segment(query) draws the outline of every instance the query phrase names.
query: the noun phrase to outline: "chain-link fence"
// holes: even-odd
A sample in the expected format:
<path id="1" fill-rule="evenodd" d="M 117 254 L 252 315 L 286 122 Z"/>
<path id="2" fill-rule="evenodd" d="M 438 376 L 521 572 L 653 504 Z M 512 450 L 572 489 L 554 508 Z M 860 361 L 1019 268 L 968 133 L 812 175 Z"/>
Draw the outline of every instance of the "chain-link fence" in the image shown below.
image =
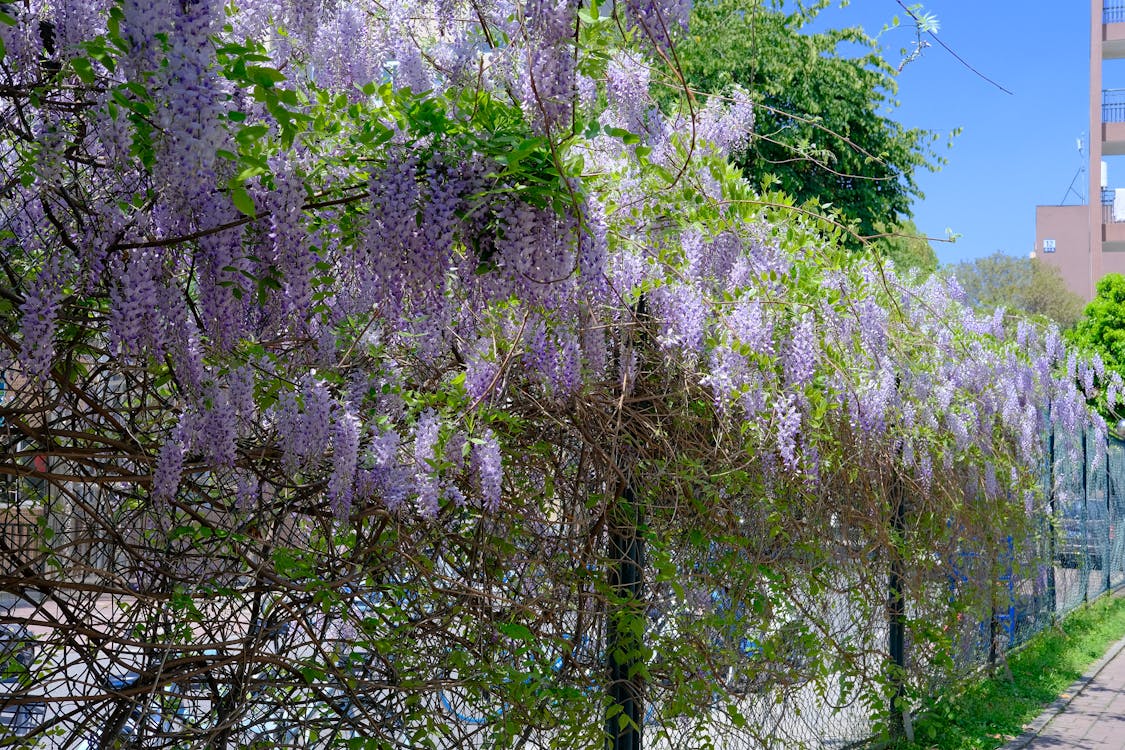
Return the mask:
<path id="1" fill-rule="evenodd" d="M 68 529 L 46 538 L 47 525 L 16 505 L 0 516 L 12 561 L 50 554 L 78 564 L 74 577 L 61 568 L 21 589 L 25 598 L 0 619 L 2 644 L 11 667 L 26 652 L 35 654 L 30 670 L 16 670 L 0 691 L 0 725 L 37 747 L 93 747 L 112 738 L 97 727 L 151 738 L 143 747 L 168 747 L 213 736 L 228 725 L 228 742 L 273 742 L 282 747 L 332 747 L 379 736 L 379 748 L 505 746 L 518 739 L 522 747 L 601 747 L 606 688 L 605 605 L 565 610 L 569 603 L 531 592 L 550 581 L 511 571 L 479 581 L 456 555 L 457 533 L 439 544 L 430 540 L 380 573 L 357 579 L 344 560 L 321 559 L 321 583 L 230 580 L 221 593 L 176 611 L 172 601 L 133 587 L 146 566 L 142 536 L 114 536 L 143 519 L 129 507 L 84 519 L 81 539 Z M 766 514 L 744 520 L 726 548 L 713 541 L 699 556 L 646 562 L 646 676 L 637 749 L 651 748 L 846 748 L 901 730 L 910 715 L 890 706 L 915 707 L 981 669 L 1073 609 L 1125 581 L 1121 519 L 1125 505 L 1125 443 L 1082 434 L 1048 436 L 1042 493 L 1009 526 L 929 517 L 909 487 L 892 484 L 882 518 L 803 515 L 821 531 L 790 547 Z M 120 575 L 93 560 L 105 555 L 126 559 L 124 585 L 109 598 L 88 586 L 88 581 Z M 595 557 L 570 571 L 578 583 L 555 582 L 558 591 L 590 591 L 603 563 Z M 554 617 L 515 662 L 510 646 L 532 634 L 505 621 L 519 611 L 527 622 Z M 467 642 L 484 617 L 499 622 L 500 644 Z M 481 669 L 493 669 L 505 683 L 480 684 Z M 559 539 L 559 555 L 581 543 L 582 538 Z M 678 585 L 668 566 L 690 571 Z M 183 539 L 203 549 L 214 538 Z M 273 556 L 275 568 L 298 564 Z M 81 731 L 87 745 L 67 741 Z"/>
<path id="2" fill-rule="evenodd" d="M 992 525 L 990 532 L 945 522 L 923 531 L 907 490 L 902 500 L 901 546 L 910 548 L 912 534 L 932 537 L 915 545 L 926 553 L 896 562 L 893 544 L 882 544 L 877 540 L 850 540 L 837 529 L 824 541 L 834 565 L 831 573 L 806 571 L 815 585 L 801 585 L 799 566 L 791 570 L 785 586 L 777 588 L 776 599 L 804 616 L 803 625 L 816 634 L 809 657 L 800 663 L 775 655 L 782 678 L 733 701 L 748 724 L 733 726 L 726 715 L 712 717 L 710 739 L 723 749 L 865 747 L 871 740 L 904 731 L 912 711 L 966 679 L 1001 664 L 1009 652 L 1074 609 L 1125 583 L 1125 442 L 1091 432 L 1048 436 L 1041 495 L 1028 496 L 1025 518 L 1014 519 L 1010 529 Z M 645 742 L 655 747 L 675 747 L 676 743 Z"/>

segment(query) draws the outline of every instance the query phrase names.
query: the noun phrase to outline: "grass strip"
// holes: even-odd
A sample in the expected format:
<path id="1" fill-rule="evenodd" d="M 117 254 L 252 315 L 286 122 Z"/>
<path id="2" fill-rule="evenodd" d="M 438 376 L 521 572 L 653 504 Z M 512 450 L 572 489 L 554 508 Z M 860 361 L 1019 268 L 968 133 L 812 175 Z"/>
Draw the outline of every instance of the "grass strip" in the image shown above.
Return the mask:
<path id="1" fill-rule="evenodd" d="M 960 693 L 948 700 L 940 700 L 915 725 L 915 742 L 895 745 L 902 750 L 930 749 L 951 750 L 991 750 L 1020 734 L 1023 727 L 1041 713 L 1044 708 L 1056 699 L 1113 645 L 1125 635 L 1125 598 L 1111 594 L 1075 610 L 1063 620 L 1060 627 L 1049 627 L 1032 637 L 1025 647 L 1010 656 L 1009 663 L 1013 679 L 1010 683 L 1000 667 L 995 675 L 972 682 Z"/>

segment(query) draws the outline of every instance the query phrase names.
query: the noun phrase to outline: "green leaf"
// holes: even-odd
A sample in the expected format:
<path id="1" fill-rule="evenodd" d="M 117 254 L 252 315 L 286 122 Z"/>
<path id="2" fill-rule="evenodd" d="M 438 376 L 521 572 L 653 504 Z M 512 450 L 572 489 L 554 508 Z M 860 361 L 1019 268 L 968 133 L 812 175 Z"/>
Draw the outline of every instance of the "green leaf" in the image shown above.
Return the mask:
<path id="1" fill-rule="evenodd" d="M 532 631 L 524 625 L 517 623 L 500 623 L 496 627 L 501 633 L 513 639 L 528 642 L 533 642 L 535 637 Z"/>
<path id="2" fill-rule="evenodd" d="M 246 66 L 246 76 L 252 82 L 267 88 L 271 88 L 277 83 L 287 80 L 285 75 L 273 68 L 262 66 Z"/>
<path id="3" fill-rule="evenodd" d="M 242 183 L 254 177 L 267 173 L 268 170 L 259 165 L 255 164 L 243 168 L 235 178 L 234 182 Z"/>
<path id="4" fill-rule="evenodd" d="M 269 132 L 269 126 L 262 124 L 243 126 L 235 135 L 235 139 L 240 145 L 249 146 L 255 143 L 256 141 Z"/>
<path id="5" fill-rule="evenodd" d="M 627 145 L 633 145 L 641 143 L 640 136 L 625 129 L 614 127 L 606 127 L 605 132 L 610 136 L 621 139 Z"/>
<path id="6" fill-rule="evenodd" d="M 76 57 L 71 61 L 71 65 L 74 72 L 84 83 L 94 83 L 96 76 L 93 67 L 89 59 L 81 57 Z"/>
<path id="7" fill-rule="evenodd" d="M 307 684 L 313 684 L 324 680 L 326 673 L 323 669 L 309 665 L 302 665 L 299 670 L 303 678 Z"/>
<path id="8" fill-rule="evenodd" d="M 256 209 L 252 198 L 247 190 L 242 185 L 230 188 L 230 197 L 236 208 L 242 213 L 252 218 L 256 217 Z"/>

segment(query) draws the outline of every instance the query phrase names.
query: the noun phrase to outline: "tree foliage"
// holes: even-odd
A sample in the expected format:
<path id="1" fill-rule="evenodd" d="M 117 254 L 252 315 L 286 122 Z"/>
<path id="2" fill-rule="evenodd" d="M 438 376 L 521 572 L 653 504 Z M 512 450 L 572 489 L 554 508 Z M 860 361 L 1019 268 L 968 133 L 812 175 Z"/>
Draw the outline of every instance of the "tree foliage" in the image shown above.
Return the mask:
<path id="1" fill-rule="evenodd" d="M 913 176 L 918 168 L 934 168 L 935 161 L 930 146 L 937 136 L 929 131 L 903 127 L 885 114 L 896 90 L 894 70 L 881 55 L 878 43 L 857 27 L 809 34 L 804 27 L 814 18 L 818 5 L 792 14 L 765 0 L 719 0 L 697 3 L 693 9 L 691 32 L 679 48 L 685 78 L 693 88 L 706 94 L 729 94 L 734 86 L 747 90 L 755 106 L 755 136 L 734 158 L 753 184 L 771 184 L 803 203 L 810 200 L 837 212 L 843 221 L 855 223 L 858 234 L 871 237 L 911 216 L 910 203 L 920 195 Z M 848 245 L 860 247 L 858 239 L 846 238 Z"/>
<path id="2" fill-rule="evenodd" d="M 948 271 L 957 278 L 971 303 L 990 309 L 1004 308 L 1050 319 L 1063 328 L 1068 328 L 1076 323 L 1082 314 L 1083 300 L 1069 290 L 1057 268 L 1034 259 L 1012 256 L 998 252 L 988 256 L 955 265 Z"/>
<path id="3" fill-rule="evenodd" d="M 912 220 L 905 219 L 896 227 L 887 227 L 880 224 L 875 226 L 883 235 L 872 240 L 870 247 L 878 255 L 893 262 L 896 269 L 904 273 L 912 271 L 917 273 L 923 278 L 935 272 L 938 267 L 938 259 L 929 240 L 921 234 Z"/>
<path id="4" fill-rule="evenodd" d="M 1095 297 L 1086 305 L 1081 318 L 1068 333 L 1068 338 L 1076 347 L 1093 356 L 1110 371 L 1125 375 L 1125 276 L 1118 274 L 1106 274 L 1097 284 Z M 1125 416 L 1121 411 L 1114 409 L 1113 399 L 1108 396 L 1098 402 L 1115 420 Z"/>

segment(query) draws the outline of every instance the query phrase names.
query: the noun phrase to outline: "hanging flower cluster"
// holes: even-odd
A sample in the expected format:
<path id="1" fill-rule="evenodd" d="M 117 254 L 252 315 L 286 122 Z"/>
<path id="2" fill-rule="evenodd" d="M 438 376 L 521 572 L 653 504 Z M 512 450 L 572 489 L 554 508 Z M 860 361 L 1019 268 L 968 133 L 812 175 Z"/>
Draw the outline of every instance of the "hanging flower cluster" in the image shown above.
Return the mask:
<path id="1" fill-rule="evenodd" d="M 1123 397 L 1121 382 L 1104 379 L 1099 363 L 1068 360 L 1057 333 L 979 316 L 964 305 L 955 284 L 934 277 L 919 285 L 884 268 L 835 256 L 816 223 L 784 210 L 766 210 L 723 159 L 752 129 L 751 104 L 742 94 L 694 113 L 663 114 L 649 96 L 653 58 L 625 50 L 595 57 L 576 47 L 576 32 L 645 34 L 658 57 L 684 28 L 688 2 L 623 2 L 623 26 L 567 2 L 414 3 L 383 11 L 343 1 L 320 13 L 308 2 L 223 4 L 106 2 L 113 24 L 71 28 L 89 9 L 77 2 L 52 3 L 3 30 L 12 85 L 53 86 L 46 64 L 98 92 L 81 105 L 93 128 L 58 119 L 51 97 L 38 99 L 37 127 L 4 166 L 9 175 L 26 174 L 3 199 L 7 229 L 23 252 L 26 281 L 6 358 L 38 383 L 47 383 L 62 335 L 59 320 L 73 293 L 102 302 L 93 341 L 108 356 L 165 373 L 176 394 L 146 437 L 153 495 L 173 496 L 188 458 L 261 493 L 260 481 L 318 487 L 341 518 L 360 500 L 433 519 L 444 505 L 471 502 L 492 512 L 504 503 L 504 432 L 489 427 L 489 415 L 527 391 L 562 409 L 598 389 L 629 388 L 652 367 L 630 331 L 642 307 L 654 350 L 709 389 L 717 415 L 744 425 L 741 437 L 774 479 L 815 477 L 831 456 L 857 448 L 896 454 L 921 487 L 933 486 L 935 467 L 971 466 L 993 497 L 1024 485 L 1040 456 L 1044 422 L 1107 431 L 1084 407 L 1099 383 L 1110 402 Z M 65 186 L 42 163 L 69 159 L 84 166 Z M 60 30 L 48 48 L 36 30 L 41 22 Z"/>

